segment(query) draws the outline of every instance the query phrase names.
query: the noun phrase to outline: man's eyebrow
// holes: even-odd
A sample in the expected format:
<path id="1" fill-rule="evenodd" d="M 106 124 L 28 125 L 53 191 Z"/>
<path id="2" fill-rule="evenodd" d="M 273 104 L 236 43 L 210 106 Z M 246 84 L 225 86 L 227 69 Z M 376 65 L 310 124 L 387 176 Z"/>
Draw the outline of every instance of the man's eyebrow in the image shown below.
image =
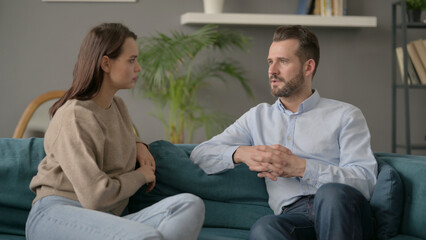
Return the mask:
<path id="1" fill-rule="evenodd" d="M 288 61 L 289 59 L 290 58 L 282 57 L 278 57 L 279 60 L 284 60 Z"/>
<path id="2" fill-rule="evenodd" d="M 284 60 L 288 61 L 291 59 L 284 57 L 277 57 L 278 60 Z M 267 61 L 272 61 L 272 58 L 267 58 Z"/>

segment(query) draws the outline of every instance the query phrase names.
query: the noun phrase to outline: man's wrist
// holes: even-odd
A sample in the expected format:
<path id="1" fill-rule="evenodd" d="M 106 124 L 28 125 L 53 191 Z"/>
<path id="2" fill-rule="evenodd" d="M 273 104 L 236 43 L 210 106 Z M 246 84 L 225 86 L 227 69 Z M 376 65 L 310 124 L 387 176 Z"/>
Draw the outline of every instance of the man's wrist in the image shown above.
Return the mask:
<path id="1" fill-rule="evenodd" d="M 303 178 L 306 170 L 306 160 L 301 158 L 298 159 L 300 159 L 299 163 L 300 162 L 299 172 L 298 176 L 299 174 L 299 177 Z"/>

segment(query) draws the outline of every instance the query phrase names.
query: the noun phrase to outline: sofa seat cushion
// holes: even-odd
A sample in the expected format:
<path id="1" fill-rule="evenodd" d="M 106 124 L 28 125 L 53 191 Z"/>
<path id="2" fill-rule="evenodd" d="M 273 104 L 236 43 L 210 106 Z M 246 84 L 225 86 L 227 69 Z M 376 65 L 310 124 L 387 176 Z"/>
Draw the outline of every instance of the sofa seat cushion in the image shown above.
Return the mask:
<path id="1" fill-rule="evenodd" d="M 30 181 L 37 172 L 38 165 L 45 155 L 43 143 L 43 139 L 39 138 L 32 138 L 30 139 L 0 139 L 0 215 L 0 234 L 25 235 L 25 225 L 35 194 L 29 188 Z"/>
<path id="2" fill-rule="evenodd" d="M 248 230 L 256 220 L 265 215 L 273 213 L 268 204 L 268 197 L 264 180 L 257 177 L 255 173 L 250 171 L 246 165 L 240 165 L 231 171 L 224 172 L 220 174 L 208 175 L 192 162 L 189 158 L 189 154 L 191 147 L 187 145 L 181 146 L 172 144 L 166 141 L 157 141 L 150 144 L 149 148 L 156 161 L 156 174 L 157 180 L 155 189 L 146 195 L 145 188 L 141 188 L 130 200 L 129 205 L 129 212 L 132 213 L 153 204 L 158 201 L 166 197 L 181 193 L 191 193 L 200 197 L 203 199 L 206 207 L 206 216 L 203 228 L 205 227 L 243 229 Z"/>
<path id="3" fill-rule="evenodd" d="M 423 238 L 419 238 L 411 236 L 405 235 L 401 235 L 403 234 L 399 235 L 398 235 L 394 237 L 387 239 L 390 240 L 424 240 Z"/>
<path id="4" fill-rule="evenodd" d="M 249 230 L 232 229 L 226 228 L 202 228 L 200 234 L 198 238 L 198 240 L 244 240 L 248 239 L 249 235 Z"/>
<path id="5" fill-rule="evenodd" d="M 25 236 L 10 235 L 4 234 L 0 234 L 0 240 L 26 240 Z"/>

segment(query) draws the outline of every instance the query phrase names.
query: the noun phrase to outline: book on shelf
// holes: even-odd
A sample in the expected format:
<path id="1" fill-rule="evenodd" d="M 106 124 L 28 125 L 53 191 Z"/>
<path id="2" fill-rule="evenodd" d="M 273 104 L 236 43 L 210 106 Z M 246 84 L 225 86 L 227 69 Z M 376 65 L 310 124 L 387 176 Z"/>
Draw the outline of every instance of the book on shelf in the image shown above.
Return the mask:
<path id="1" fill-rule="evenodd" d="M 313 5 L 314 0 L 299 0 L 298 5 L 297 14 L 301 15 L 305 15 L 310 14 L 310 10 L 312 5 Z"/>
<path id="2" fill-rule="evenodd" d="M 326 0 L 320 0 L 320 15 L 322 16 L 326 16 Z"/>
<path id="3" fill-rule="evenodd" d="M 341 16 L 346 15 L 346 12 L 347 0 L 299 0 L 298 5 L 297 14 L 308 14 L 324 16 Z"/>
<path id="4" fill-rule="evenodd" d="M 407 64 L 408 76 L 411 78 L 412 84 L 418 84 L 416 85 L 422 84 L 416 71 L 412 62 L 410 58 L 408 58 Z"/>
<path id="5" fill-rule="evenodd" d="M 417 50 L 414 46 L 414 44 L 415 43 L 411 42 L 407 45 L 407 48 L 408 54 L 414 66 L 416 72 L 420 80 L 421 84 L 426 84 L 426 68 L 423 66 L 422 61 Z M 423 54 L 424 53 L 419 53 L 421 54 Z"/>
<path id="6" fill-rule="evenodd" d="M 342 12 L 343 16 L 347 15 L 347 0 L 342 0 L 342 10 L 343 8 Z"/>
<path id="7" fill-rule="evenodd" d="M 419 82 L 417 74 L 415 71 L 410 58 L 408 56 L 407 61 L 407 73 L 408 71 L 407 80 L 407 84 L 411 85 L 412 84 L 418 84 Z M 403 51 L 402 47 L 397 47 L 396 50 L 397 64 L 398 62 L 399 69 L 401 76 L 402 83 L 404 84 L 404 68 L 403 55 Z"/>
<path id="8" fill-rule="evenodd" d="M 343 16 L 343 0 L 333 0 L 332 5 L 332 15 L 335 16 Z"/>
<path id="9" fill-rule="evenodd" d="M 314 5 L 313 9 L 314 9 L 312 14 L 315 15 L 321 15 L 321 0 L 316 0 L 314 1 Z"/>
<path id="10" fill-rule="evenodd" d="M 414 68 L 413 62 L 412 62 L 410 58 L 408 58 L 407 60 L 408 68 L 407 66 L 408 72 L 408 76 L 410 76 L 412 84 L 422 84 L 420 80 L 419 76 Z"/>
<path id="11" fill-rule="evenodd" d="M 396 51 L 396 58 L 399 68 L 400 73 L 401 75 L 402 83 L 404 83 L 404 68 L 403 55 L 403 51 L 402 47 L 398 47 L 394 50 Z M 412 83 L 411 79 L 408 75 L 407 77 L 407 83 L 410 84 Z M 408 61 L 407 64 L 408 66 Z"/>
<path id="12" fill-rule="evenodd" d="M 417 39 L 419 40 L 413 41 L 413 43 L 414 47 L 417 52 L 422 63 L 424 69 L 426 69 L 426 49 L 425 42 L 426 40 L 421 39 Z"/>
<path id="13" fill-rule="evenodd" d="M 332 16 L 333 10 L 332 2 L 334 1 L 331 0 L 325 0 L 324 7 L 325 11 L 323 16 Z"/>

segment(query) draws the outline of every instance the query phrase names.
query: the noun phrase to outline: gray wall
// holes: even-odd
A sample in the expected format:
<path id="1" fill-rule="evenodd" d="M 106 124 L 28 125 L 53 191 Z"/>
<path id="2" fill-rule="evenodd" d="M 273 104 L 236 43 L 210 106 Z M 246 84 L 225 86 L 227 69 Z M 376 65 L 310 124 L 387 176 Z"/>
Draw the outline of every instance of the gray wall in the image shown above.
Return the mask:
<path id="1" fill-rule="evenodd" d="M 139 0 L 135 3 L 45 3 L 40 0 L 0 0 L 0 115 L 1 120 L 0 137 L 11 137 L 17 122 L 28 103 L 37 96 L 49 90 L 68 89 L 72 80 L 72 71 L 81 41 L 90 28 L 102 22 L 121 22 L 127 25 L 140 36 L 177 29 L 192 32 L 201 26 L 180 26 L 180 15 L 186 12 L 202 12 L 203 8 L 201 0 Z M 378 16 L 378 28 L 335 29 L 331 28 L 311 28 L 318 36 L 321 46 L 321 61 L 313 84 L 322 96 L 348 102 L 361 108 L 368 122 L 372 137 L 372 151 L 390 151 L 391 97 L 391 0 L 361 1 L 348 1 L 348 15 Z M 262 102 L 275 102 L 269 93 L 266 58 L 274 27 L 233 26 L 229 28 L 241 31 L 253 39 L 252 47 L 249 53 L 235 53 L 234 55 L 247 70 L 247 75 L 255 92 L 255 101 L 250 101 L 236 85 L 231 84 L 227 87 L 219 85 L 204 91 L 200 100 L 208 105 L 237 117 L 256 104 Z M 141 98 L 129 91 L 122 91 L 118 94 L 125 99 L 134 122 L 147 143 L 164 138 L 163 126 L 148 113 L 153 110 L 151 102 Z M 296 10 L 297 0 L 225 0 L 224 12 L 269 13 L 293 14 Z M 426 125 L 426 113 L 425 109 L 426 91 L 413 90 L 412 103 L 413 142 L 425 143 Z M 426 36 L 419 30 L 413 30 L 410 35 L 414 39 Z M 194 142 L 199 142 L 205 139 L 204 134 L 199 130 Z M 397 115 L 402 116 L 402 108 Z M 404 137 L 400 130 L 399 138 Z"/>

